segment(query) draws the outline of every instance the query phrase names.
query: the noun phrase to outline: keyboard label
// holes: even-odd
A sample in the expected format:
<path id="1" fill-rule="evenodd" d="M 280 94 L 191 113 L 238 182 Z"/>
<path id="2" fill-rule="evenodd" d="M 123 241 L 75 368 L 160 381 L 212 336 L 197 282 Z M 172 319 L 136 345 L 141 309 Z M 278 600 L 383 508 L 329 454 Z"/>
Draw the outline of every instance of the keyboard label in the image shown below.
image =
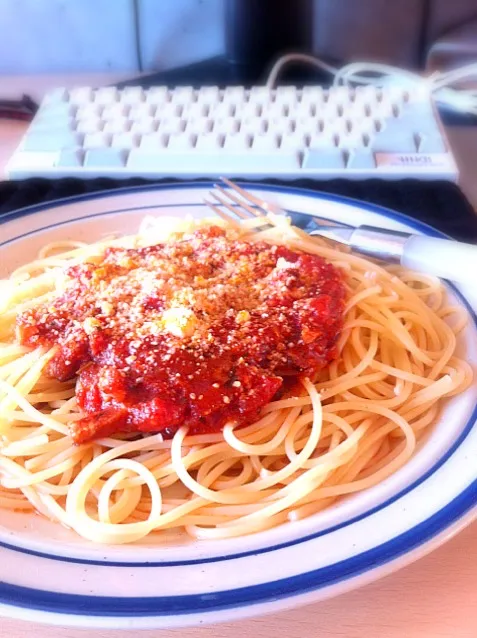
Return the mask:
<path id="1" fill-rule="evenodd" d="M 412 169 L 421 168 L 425 169 L 442 168 L 453 168 L 453 164 L 448 154 L 442 153 L 405 153 L 401 154 L 397 153 L 375 153 L 377 167 L 392 167 L 406 169 Z"/>

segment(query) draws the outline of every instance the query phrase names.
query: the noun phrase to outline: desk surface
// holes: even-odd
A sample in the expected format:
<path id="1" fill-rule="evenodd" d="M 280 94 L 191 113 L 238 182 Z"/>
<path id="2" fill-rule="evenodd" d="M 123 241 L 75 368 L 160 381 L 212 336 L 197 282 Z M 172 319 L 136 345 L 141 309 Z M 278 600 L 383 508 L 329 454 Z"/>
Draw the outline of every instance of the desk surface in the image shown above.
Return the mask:
<path id="1" fill-rule="evenodd" d="M 477 522 L 429 556 L 395 574 L 358 590 L 326 602 L 271 616 L 215 626 L 177 631 L 143 631 L 140 638 L 249 638 L 381 638 L 476 638 L 477 631 Z M 88 76 L 12 77 L 3 77 L 1 84 L 2 97 L 13 96 L 26 92 L 39 99 L 46 89 L 56 86 L 99 85 L 122 79 L 116 76 Z M 456 127 L 447 132 L 461 171 L 461 186 L 477 210 L 477 128 Z M 0 638 L 83 638 L 86 634 L 84 630 L 49 627 L 8 619 L 0 619 Z M 26 127 L 24 123 L 0 121 L 0 178 L 7 161 Z M 88 630 L 90 638 L 122 638 L 125 634 L 120 631 Z"/>

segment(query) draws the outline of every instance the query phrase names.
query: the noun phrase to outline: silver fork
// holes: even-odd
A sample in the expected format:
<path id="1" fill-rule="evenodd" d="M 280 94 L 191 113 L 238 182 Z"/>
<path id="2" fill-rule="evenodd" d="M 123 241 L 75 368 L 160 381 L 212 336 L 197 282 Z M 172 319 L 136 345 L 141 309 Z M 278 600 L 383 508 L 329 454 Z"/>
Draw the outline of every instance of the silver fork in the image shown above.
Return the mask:
<path id="1" fill-rule="evenodd" d="M 294 224 L 302 227 L 305 220 L 305 231 L 312 235 L 319 235 L 348 246 L 355 252 L 391 263 L 399 263 L 407 268 L 454 281 L 474 281 L 477 274 L 477 246 L 445 239 L 362 225 L 357 227 L 333 221 L 327 218 L 284 210 L 272 203 L 265 201 L 225 178 L 221 178 L 227 188 L 217 183 L 209 194 L 215 201 L 203 200 L 218 216 L 235 225 L 243 220 L 254 218 L 264 219 L 262 227 L 272 226 L 267 218 L 268 213 L 288 216 Z"/>

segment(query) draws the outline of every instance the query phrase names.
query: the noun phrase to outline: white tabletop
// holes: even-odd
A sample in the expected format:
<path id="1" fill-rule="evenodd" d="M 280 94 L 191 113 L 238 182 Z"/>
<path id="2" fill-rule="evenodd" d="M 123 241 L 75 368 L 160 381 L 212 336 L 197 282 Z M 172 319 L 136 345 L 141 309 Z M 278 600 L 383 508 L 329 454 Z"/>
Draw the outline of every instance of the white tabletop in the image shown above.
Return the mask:
<path id="1" fill-rule="evenodd" d="M 411 638 L 477 638 L 477 522 L 435 552 L 414 564 L 373 584 L 326 602 L 271 616 L 210 627 L 183 630 L 142 631 L 139 637 L 174 638 Z M 39 99 L 46 89 L 56 86 L 99 85 L 116 81 L 118 76 L 90 75 L 82 77 L 51 76 L 47 77 L 2 77 L 0 84 L 0 97 L 17 96 L 24 92 Z M 447 131 L 460 168 L 462 188 L 477 210 L 477 128 L 456 127 Z M 96 631 L 49 627 L 8 619 L 0 619 L 0 638 L 80 638 L 124 638 L 125 632 L 100 630 Z M 0 176 L 26 125 L 22 123 L 0 121 Z"/>

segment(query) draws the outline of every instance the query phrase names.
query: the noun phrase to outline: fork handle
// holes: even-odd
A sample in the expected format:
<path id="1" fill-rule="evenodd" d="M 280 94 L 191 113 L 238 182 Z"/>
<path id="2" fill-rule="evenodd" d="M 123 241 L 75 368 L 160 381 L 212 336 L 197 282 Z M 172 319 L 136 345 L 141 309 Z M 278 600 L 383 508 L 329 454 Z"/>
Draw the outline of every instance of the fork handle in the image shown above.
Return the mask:
<path id="1" fill-rule="evenodd" d="M 403 247 L 403 253 L 400 261 L 404 267 L 454 281 L 464 281 L 474 280 L 477 272 L 477 246 L 445 239 L 426 236 L 413 235 L 408 238 Z"/>
<path id="2" fill-rule="evenodd" d="M 477 270 L 477 246 L 451 240 L 370 227 L 360 226 L 352 233 L 349 243 L 353 249 L 364 254 L 390 262 L 399 263 L 407 268 L 454 281 L 464 281 L 475 278 Z"/>

